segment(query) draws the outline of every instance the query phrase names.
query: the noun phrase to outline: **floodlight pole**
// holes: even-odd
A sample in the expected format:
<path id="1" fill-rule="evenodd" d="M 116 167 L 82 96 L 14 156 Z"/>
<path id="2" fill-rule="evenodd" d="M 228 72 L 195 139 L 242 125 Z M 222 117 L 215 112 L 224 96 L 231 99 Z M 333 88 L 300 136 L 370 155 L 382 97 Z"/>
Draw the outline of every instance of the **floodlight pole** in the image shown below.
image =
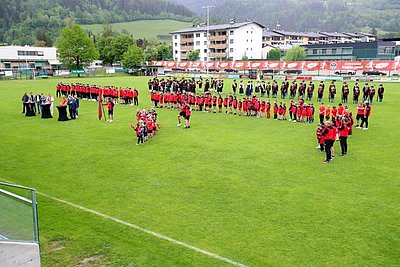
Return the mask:
<path id="1" fill-rule="evenodd" d="M 206 62 L 206 75 L 208 78 L 209 70 L 208 64 L 209 60 L 209 31 L 210 17 L 209 19 L 210 8 L 215 8 L 215 6 L 209 5 L 201 7 L 204 9 L 205 7 L 207 10 L 207 34 L 206 32 L 207 38 L 207 45 Z"/>

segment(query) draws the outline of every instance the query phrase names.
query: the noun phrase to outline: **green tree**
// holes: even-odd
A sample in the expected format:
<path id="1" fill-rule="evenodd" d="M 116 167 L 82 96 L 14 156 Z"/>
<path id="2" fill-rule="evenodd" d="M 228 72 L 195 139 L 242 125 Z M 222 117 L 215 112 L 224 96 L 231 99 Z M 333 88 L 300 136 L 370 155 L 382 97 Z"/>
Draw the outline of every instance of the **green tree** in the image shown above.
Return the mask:
<path id="1" fill-rule="evenodd" d="M 280 60 L 281 58 L 281 51 L 278 49 L 273 49 L 269 51 L 267 55 L 267 59 L 270 60 Z"/>
<path id="2" fill-rule="evenodd" d="M 187 54 L 187 60 L 190 61 L 198 61 L 200 58 L 200 51 L 198 50 L 192 50 L 194 51 L 189 51 Z"/>
<path id="3" fill-rule="evenodd" d="M 105 23 L 104 25 L 103 23 L 103 29 L 101 33 L 103 38 L 111 37 L 115 36 L 116 32 L 115 34 L 114 32 L 111 25 L 109 23 Z"/>
<path id="4" fill-rule="evenodd" d="M 116 62 L 120 62 L 122 59 L 122 55 L 127 51 L 130 46 L 134 44 L 134 41 L 131 36 L 127 35 L 118 35 L 117 37 L 109 36 L 105 38 L 104 37 L 97 40 L 96 46 L 100 54 L 99 58 L 102 60 L 104 64 L 112 64 Z"/>
<path id="5" fill-rule="evenodd" d="M 158 52 L 155 46 L 148 46 L 144 51 L 145 56 L 145 60 L 147 61 L 151 61 L 159 59 L 158 58 Z"/>
<path id="6" fill-rule="evenodd" d="M 243 61 L 248 61 L 249 58 L 248 57 L 246 54 L 244 54 L 241 59 Z"/>
<path id="7" fill-rule="evenodd" d="M 75 68 L 80 69 L 90 64 L 91 62 L 99 57 L 99 54 L 95 47 L 93 42 L 87 35 L 80 25 L 73 25 L 73 26 L 62 29 L 60 33 L 60 38 L 56 45 L 59 54 L 59 58 L 62 63 L 69 68 Z"/>
<path id="8" fill-rule="evenodd" d="M 117 62 L 122 60 L 122 55 L 127 51 L 130 46 L 134 44 L 134 41 L 131 36 L 123 34 L 116 37 L 111 44 L 113 58 L 113 62 Z"/>
<path id="9" fill-rule="evenodd" d="M 303 47 L 299 46 L 294 46 L 286 51 L 286 53 L 283 58 L 286 61 L 300 61 L 305 60 L 307 55 L 305 50 Z"/>
<path id="10" fill-rule="evenodd" d="M 173 58 L 172 45 L 167 45 L 163 44 L 155 47 L 157 52 L 157 60 L 172 60 Z"/>
<path id="11" fill-rule="evenodd" d="M 134 44 L 129 47 L 127 51 L 123 54 L 122 59 L 122 63 L 125 69 L 126 68 L 134 68 L 140 66 L 143 62 L 144 58 L 144 54 L 141 48 Z"/>

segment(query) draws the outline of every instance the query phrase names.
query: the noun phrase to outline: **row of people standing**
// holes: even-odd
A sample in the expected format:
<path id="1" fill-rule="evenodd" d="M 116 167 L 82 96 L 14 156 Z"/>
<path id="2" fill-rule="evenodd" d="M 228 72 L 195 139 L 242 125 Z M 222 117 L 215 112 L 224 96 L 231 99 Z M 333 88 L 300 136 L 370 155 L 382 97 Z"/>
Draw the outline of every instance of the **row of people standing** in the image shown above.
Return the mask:
<path id="1" fill-rule="evenodd" d="M 313 100 L 316 93 L 318 103 L 322 101 L 326 92 L 326 84 L 322 81 L 316 84 L 312 81 L 308 82 L 304 80 L 299 81 L 294 80 L 290 83 L 287 78 L 279 85 L 278 80 L 268 81 L 247 81 L 246 84 L 243 80 L 237 81 L 236 79 L 232 81 L 231 92 L 234 95 L 244 95 L 248 97 L 254 94 L 262 97 L 273 98 L 277 98 L 304 99 L 309 102 Z M 224 94 L 224 80 L 211 78 L 205 80 L 201 77 L 197 79 L 193 78 L 186 79 L 186 78 L 177 79 L 176 77 L 164 79 L 164 78 L 159 79 L 156 77 L 148 81 L 148 90 L 160 92 L 175 93 L 179 92 L 183 93 L 188 92 L 195 94 L 197 89 L 205 93 L 210 91 L 220 94 Z M 352 88 L 353 96 L 353 103 L 357 104 L 361 96 L 363 101 L 373 102 L 375 96 L 377 96 L 377 100 L 383 102 L 384 88 L 381 83 L 376 90 L 374 85 L 365 83 L 362 89 L 357 81 Z M 340 102 L 348 104 L 351 90 L 347 82 L 343 82 L 340 94 Z M 327 93 L 329 102 L 335 102 L 338 92 L 335 82 L 331 81 L 327 87 Z"/>
<path id="2" fill-rule="evenodd" d="M 81 99 L 86 99 L 94 101 L 97 101 L 99 96 L 105 99 L 111 98 L 118 102 L 122 104 L 131 105 L 139 105 L 139 98 L 138 100 L 139 93 L 137 88 L 131 89 L 132 88 L 127 88 L 111 86 L 103 86 L 84 84 L 78 83 L 74 84 L 70 84 L 58 83 L 56 86 L 56 96 L 60 97 L 64 95 L 74 95 Z"/>

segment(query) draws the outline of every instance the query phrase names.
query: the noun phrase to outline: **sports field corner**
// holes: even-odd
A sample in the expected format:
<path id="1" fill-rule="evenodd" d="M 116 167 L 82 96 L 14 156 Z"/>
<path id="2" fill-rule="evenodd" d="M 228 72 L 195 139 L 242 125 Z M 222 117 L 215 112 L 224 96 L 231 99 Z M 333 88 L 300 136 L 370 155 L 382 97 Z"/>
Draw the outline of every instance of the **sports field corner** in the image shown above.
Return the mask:
<path id="1" fill-rule="evenodd" d="M 193 112 L 191 129 L 184 130 L 176 126 L 178 110 L 157 109 L 160 133 L 144 145 L 135 146 L 136 137 L 129 124 L 135 120 L 136 107 L 116 105 L 114 122 L 108 123 L 97 119 L 97 103 L 81 100 L 78 120 L 65 122 L 23 116 L 21 98 L 24 92 L 54 93 L 57 82 L 137 87 L 139 91 L 139 108 L 150 108 L 150 97 L 147 88 L 148 77 L 56 79 L 29 81 L 0 81 L 0 97 L 4 100 L 0 110 L 2 150 L 0 157 L 0 179 L 35 188 L 40 192 L 38 197 L 42 266 L 205 266 L 238 265 L 255 266 L 278 265 L 372 265 L 395 266 L 400 262 L 400 184 L 398 170 L 400 161 L 398 108 L 400 104 L 400 89 L 398 83 L 385 83 L 385 102 L 373 104 L 369 131 L 355 130 L 349 141 L 349 154 L 342 158 L 337 157 L 331 164 L 322 164 L 324 155 L 316 149 L 315 124 L 305 124 L 235 116 L 228 114 Z M 225 81 L 224 93 L 230 93 L 231 79 Z M 355 104 L 349 104 L 350 110 L 355 112 Z"/>

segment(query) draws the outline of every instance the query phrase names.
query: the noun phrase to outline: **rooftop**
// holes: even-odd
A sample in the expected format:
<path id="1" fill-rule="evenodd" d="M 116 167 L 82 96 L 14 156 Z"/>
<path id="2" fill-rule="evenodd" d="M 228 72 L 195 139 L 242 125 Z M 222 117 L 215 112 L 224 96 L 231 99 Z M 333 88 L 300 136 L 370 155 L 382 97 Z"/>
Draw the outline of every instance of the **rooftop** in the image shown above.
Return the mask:
<path id="1" fill-rule="evenodd" d="M 266 28 L 261 24 L 253 21 L 246 21 L 248 22 L 232 23 L 216 25 L 210 25 L 209 27 L 209 31 L 222 30 L 233 29 L 248 25 L 253 23 L 258 25 L 262 28 Z M 207 25 L 203 25 L 201 26 L 199 25 L 197 26 L 186 28 L 172 32 L 170 33 L 172 34 L 185 33 L 192 32 L 207 31 Z"/>

